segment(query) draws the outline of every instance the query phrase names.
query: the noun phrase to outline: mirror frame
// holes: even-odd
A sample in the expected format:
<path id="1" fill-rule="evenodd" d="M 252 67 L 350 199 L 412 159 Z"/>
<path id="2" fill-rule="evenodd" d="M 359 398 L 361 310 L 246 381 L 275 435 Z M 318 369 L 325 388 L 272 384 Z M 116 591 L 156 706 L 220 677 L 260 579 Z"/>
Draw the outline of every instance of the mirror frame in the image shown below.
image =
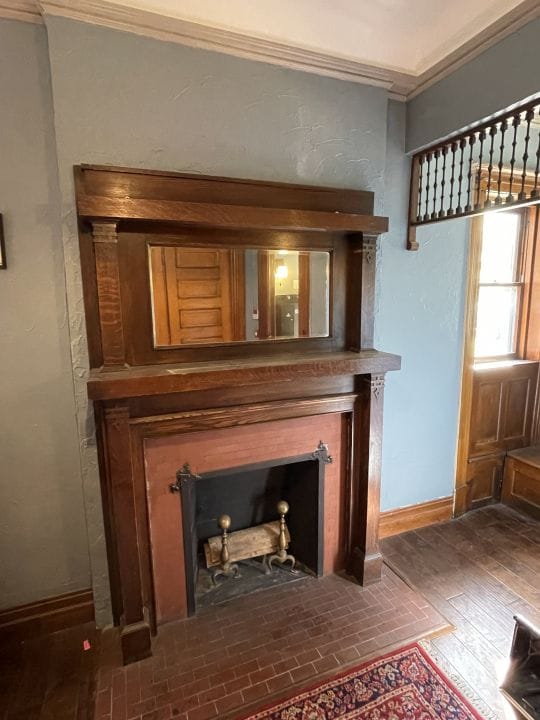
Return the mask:
<path id="1" fill-rule="evenodd" d="M 106 372 L 134 366 L 241 361 L 266 357 L 285 361 L 344 350 L 356 352 L 373 348 L 373 329 L 376 237 L 388 229 L 388 219 L 373 215 L 373 193 L 354 190 L 111 167 L 82 165 L 75 168 L 75 185 L 77 204 L 81 265 L 90 366 Z M 186 245 L 205 244 L 293 250 L 325 250 L 332 253 L 330 314 L 331 320 L 331 337 L 271 339 L 155 349 L 146 242 L 169 243 L 171 238 Z"/>
<path id="2" fill-rule="evenodd" d="M 339 280 L 345 271 L 346 242 L 341 234 L 300 232 L 286 233 L 267 231 L 257 233 L 194 228 L 180 232 L 165 228 L 139 228 L 120 228 L 118 235 L 118 261 L 122 313 L 127 362 L 131 365 L 208 361 L 215 359 L 217 350 L 221 359 L 282 353 L 293 349 L 298 352 L 339 350 L 345 348 L 345 287 Z M 228 247 L 262 249 L 314 250 L 330 252 L 329 335 L 325 337 L 299 338 L 275 338 L 165 347 L 155 345 L 153 324 L 151 279 L 148 267 L 148 245 L 203 247 Z"/>

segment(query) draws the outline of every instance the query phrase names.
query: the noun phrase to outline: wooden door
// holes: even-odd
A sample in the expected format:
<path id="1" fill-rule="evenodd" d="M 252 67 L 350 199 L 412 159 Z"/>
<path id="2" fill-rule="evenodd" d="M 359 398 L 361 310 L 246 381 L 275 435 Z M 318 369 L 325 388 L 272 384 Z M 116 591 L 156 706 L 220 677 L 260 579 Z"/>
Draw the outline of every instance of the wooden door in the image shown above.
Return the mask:
<path id="1" fill-rule="evenodd" d="M 153 291 L 153 309 L 156 345 L 160 346 L 222 342 L 244 339 L 241 331 L 244 326 L 243 277 L 241 259 L 232 250 L 153 246 L 150 253 Z M 231 277 L 234 269 L 235 277 Z"/>

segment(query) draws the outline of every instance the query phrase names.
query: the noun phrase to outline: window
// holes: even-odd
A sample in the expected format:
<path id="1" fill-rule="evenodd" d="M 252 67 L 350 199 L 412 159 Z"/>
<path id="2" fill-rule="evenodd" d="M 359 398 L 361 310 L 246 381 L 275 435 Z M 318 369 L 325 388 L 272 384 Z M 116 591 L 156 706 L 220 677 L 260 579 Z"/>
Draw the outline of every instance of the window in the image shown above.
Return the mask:
<path id="1" fill-rule="evenodd" d="M 517 355 L 519 321 L 523 292 L 522 261 L 522 213 L 506 211 L 486 214 L 483 219 L 474 353 L 475 359 L 486 360 L 508 358 Z"/>

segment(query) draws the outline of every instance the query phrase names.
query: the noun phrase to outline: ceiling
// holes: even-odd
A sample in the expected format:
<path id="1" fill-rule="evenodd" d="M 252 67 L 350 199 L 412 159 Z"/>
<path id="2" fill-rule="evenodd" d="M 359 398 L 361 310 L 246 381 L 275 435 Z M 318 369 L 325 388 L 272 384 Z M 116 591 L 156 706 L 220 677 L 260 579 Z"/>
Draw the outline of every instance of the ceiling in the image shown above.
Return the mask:
<path id="1" fill-rule="evenodd" d="M 540 14 L 540 0 L 368 0 L 186 0 L 0 0 L 0 14 L 38 21 L 49 13 L 65 16 L 241 56 L 356 81 L 382 85 L 399 96 L 405 97 L 431 83 Z"/>

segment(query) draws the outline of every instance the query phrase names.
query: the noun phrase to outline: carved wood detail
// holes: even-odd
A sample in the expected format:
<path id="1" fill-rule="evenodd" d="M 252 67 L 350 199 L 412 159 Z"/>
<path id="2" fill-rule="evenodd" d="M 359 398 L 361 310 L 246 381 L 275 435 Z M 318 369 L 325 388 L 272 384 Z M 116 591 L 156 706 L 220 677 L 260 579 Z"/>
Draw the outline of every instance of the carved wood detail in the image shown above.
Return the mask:
<path id="1" fill-rule="evenodd" d="M 118 251 L 117 222 L 99 222 L 92 222 L 92 237 L 94 245 L 97 285 L 98 305 L 104 366 L 118 366 L 125 364 L 125 352 L 120 289 L 120 282 L 118 260 Z"/>
<path id="2" fill-rule="evenodd" d="M 352 548 L 349 569 L 362 585 L 366 585 L 380 580 L 382 567 L 382 558 L 379 548 L 380 482 L 380 477 L 382 450 L 382 431 L 384 388 L 384 375 L 365 375 L 358 378 L 358 394 L 354 410 L 352 488 L 353 492 L 351 503 L 353 509 Z"/>

